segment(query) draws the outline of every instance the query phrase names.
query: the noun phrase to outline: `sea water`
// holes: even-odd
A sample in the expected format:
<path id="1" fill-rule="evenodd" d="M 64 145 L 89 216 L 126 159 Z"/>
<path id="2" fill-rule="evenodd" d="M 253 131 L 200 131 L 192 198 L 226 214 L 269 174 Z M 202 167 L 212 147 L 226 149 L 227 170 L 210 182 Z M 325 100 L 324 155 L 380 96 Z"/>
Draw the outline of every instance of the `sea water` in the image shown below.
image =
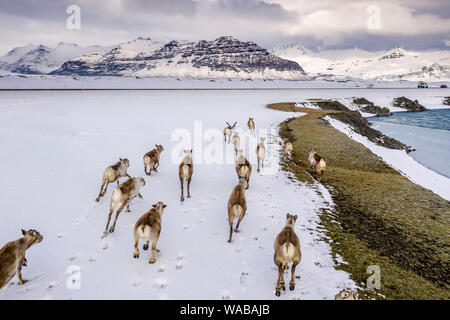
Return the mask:
<path id="1" fill-rule="evenodd" d="M 416 149 L 409 154 L 417 161 L 427 167 L 445 176 L 450 178 L 450 109 L 439 109 L 437 110 L 431 110 L 420 112 L 395 112 L 392 116 L 380 117 L 369 117 L 368 120 L 373 123 L 372 128 L 380 131 L 384 134 L 392 137 Z"/>

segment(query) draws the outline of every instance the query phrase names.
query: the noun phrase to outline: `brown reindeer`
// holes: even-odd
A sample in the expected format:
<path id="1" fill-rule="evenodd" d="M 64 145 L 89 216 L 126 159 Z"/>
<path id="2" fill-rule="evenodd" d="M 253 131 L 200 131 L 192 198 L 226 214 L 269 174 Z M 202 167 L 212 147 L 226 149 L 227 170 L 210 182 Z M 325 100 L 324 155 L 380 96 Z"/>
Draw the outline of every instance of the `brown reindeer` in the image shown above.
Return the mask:
<path id="1" fill-rule="evenodd" d="M 16 274 L 19 281 L 19 285 L 22 285 L 28 281 L 23 279 L 21 272 L 23 266 L 27 266 L 28 264 L 25 254 L 30 247 L 42 241 L 43 237 L 40 233 L 32 229 L 26 231 L 22 229 L 23 237 L 17 240 L 9 242 L 0 249 L 0 289 L 2 289 Z"/>
<path id="2" fill-rule="evenodd" d="M 119 179 L 126 176 L 130 178 L 127 172 L 127 169 L 130 165 L 129 161 L 126 157 L 125 159 L 119 158 L 119 161 L 113 165 L 106 168 L 104 171 L 102 178 L 102 183 L 99 195 L 96 199 L 97 203 L 103 195 L 104 196 L 107 190 L 108 184 L 117 181 L 117 185 L 119 185 Z"/>
<path id="3" fill-rule="evenodd" d="M 184 181 L 187 180 L 187 197 L 191 199 L 190 190 L 190 185 L 192 177 L 193 172 L 193 168 L 192 149 L 190 150 L 184 150 L 185 155 L 182 161 L 179 166 L 179 176 L 181 187 L 181 194 L 180 201 L 183 202 L 184 200 Z"/>
<path id="4" fill-rule="evenodd" d="M 256 152 L 257 156 L 258 167 L 257 168 L 257 172 L 260 172 L 260 164 L 262 168 L 264 168 L 265 150 L 266 152 L 265 145 L 265 137 L 261 137 L 260 139 L 260 143 L 257 146 Z"/>
<path id="5" fill-rule="evenodd" d="M 112 233 L 115 231 L 115 226 L 118 218 L 121 212 L 125 206 L 127 206 L 126 211 L 130 213 L 129 205 L 134 198 L 138 197 L 142 199 L 142 196 L 139 192 L 140 187 L 145 186 L 145 180 L 141 177 L 136 178 L 131 178 L 118 186 L 114 191 L 111 198 L 110 206 L 110 210 L 106 226 L 104 233 L 104 237 L 107 237 L 108 229 L 112 214 L 117 206 L 119 208 L 116 213 L 115 219 L 113 225 L 109 228 L 109 232 Z"/>
<path id="6" fill-rule="evenodd" d="M 162 145 L 155 145 L 154 149 L 146 153 L 143 158 L 144 162 L 144 170 L 147 175 L 151 175 L 151 171 L 153 170 L 153 171 L 157 172 L 157 169 L 159 166 L 160 155 L 163 150 L 164 152 L 164 149 Z M 147 171 L 147 166 L 149 169 L 148 173 Z"/>
<path id="7" fill-rule="evenodd" d="M 236 157 L 236 164 L 235 169 L 239 180 L 242 177 L 246 179 L 247 184 L 246 189 L 250 188 L 249 187 L 249 181 L 252 169 L 252 167 L 250 163 L 245 157 L 242 149 L 240 149 Z"/>
<path id="8" fill-rule="evenodd" d="M 344 289 L 339 292 L 339 293 L 335 295 L 335 300 L 358 300 L 359 295 L 358 293 L 353 291 L 350 289 Z"/>
<path id="9" fill-rule="evenodd" d="M 230 229 L 229 239 L 228 242 L 231 243 L 232 237 L 233 227 L 233 223 L 235 219 L 239 219 L 238 220 L 236 227 L 234 231 L 239 232 L 238 228 L 246 212 L 247 208 L 246 200 L 245 195 L 245 190 L 247 187 L 247 183 L 245 178 L 241 177 L 238 184 L 233 189 L 228 201 L 227 209 L 228 211 L 228 218 Z"/>
<path id="10" fill-rule="evenodd" d="M 235 131 L 233 136 L 232 138 L 232 142 L 234 146 L 235 155 L 236 155 L 240 147 L 240 138 L 237 132 Z"/>
<path id="11" fill-rule="evenodd" d="M 227 141 L 227 137 L 228 138 L 228 142 L 231 143 L 231 137 L 237 123 L 236 121 L 233 125 L 231 125 L 227 122 L 226 121 L 227 127 L 225 127 L 223 132 L 224 134 L 224 141 Z"/>
<path id="12" fill-rule="evenodd" d="M 154 204 L 152 209 L 151 209 L 140 218 L 135 225 L 134 230 L 135 249 L 134 254 L 134 258 L 139 258 L 140 253 L 138 248 L 139 240 L 142 239 L 146 242 L 143 247 L 144 250 L 148 250 L 150 240 L 152 243 L 152 250 L 151 257 L 149 261 L 151 264 L 155 262 L 155 253 L 159 254 L 161 252 L 156 247 L 161 231 L 162 219 L 161 219 L 164 209 L 167 205 L 162 202 L 157 202 L 159 203 Z"/>
<path id="13" fill-rule="evenodd" d="M 292 142 L 287 139 L 284 139 L 282 143 L 283 153 L 284 151 L 285 156 L 289 156 L 289 153 L 293 151 L 293 147 Z"/>
<path id="14" fill-rule="evenodd" d="M 285 291 L 284 271 L 288 269 L 288 264 L 292 261 L 291 273 L 290 290 L 294 290 L 295 286 L 295 269 L 301 258 L 300 242 L 294 230 L 294 225 L 297 219 L 297 215 L 294 216 L 287 213 L 286 220 L 286 225 L 277 236 L 274 243 L 274 261 L 278 268 L 278 275 L 275 296 L 280 296 L 281 289 Z"/>
<path id="15" fill-rule="evenodd" d="M 254 118 L 252 118 L 250 117 L 247 123 L 249 129 L 252 135 L 256 136 L 255 129 L 255 125 Z"/>
<path id="16" fill-rule="evenodd" d="M 308 159 L 309 160 L 311 164 L 311 168 L 314 169 L 318 177 L 318 182 L 320 183 L 323 172 L 326 168 L 326 164 L 325 159 L 324 159 L 316 152 L 315 148 L 313 148 L 309 150 L 309 154 Z"/>

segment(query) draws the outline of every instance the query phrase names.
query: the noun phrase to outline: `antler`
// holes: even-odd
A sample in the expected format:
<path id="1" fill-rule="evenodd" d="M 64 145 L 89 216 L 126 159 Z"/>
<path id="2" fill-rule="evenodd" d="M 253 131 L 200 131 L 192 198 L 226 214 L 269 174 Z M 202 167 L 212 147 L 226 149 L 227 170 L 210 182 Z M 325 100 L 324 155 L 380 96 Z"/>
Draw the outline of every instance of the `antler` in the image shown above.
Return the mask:
<path id="1" fill-rule="evenodd" d="M 232 126 L 227 122 L 225 123 L 229 126 Z"/>
<path id="2" fill-rule="evenodd" d="M 237 123 L 238 122 L 235 122 L 232 127 L 234 128 Z"/>

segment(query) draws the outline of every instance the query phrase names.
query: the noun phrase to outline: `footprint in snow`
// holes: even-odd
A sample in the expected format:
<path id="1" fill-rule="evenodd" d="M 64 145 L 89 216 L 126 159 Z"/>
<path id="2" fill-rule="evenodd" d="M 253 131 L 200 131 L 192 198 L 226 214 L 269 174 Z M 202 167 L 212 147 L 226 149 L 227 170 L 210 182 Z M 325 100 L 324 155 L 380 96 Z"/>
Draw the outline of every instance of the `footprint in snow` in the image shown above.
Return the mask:
<path id="1" fill-rule="evenodd" d="M 181 251 L 178 255 L 176 265 L 176 270 L 181 270 L 183 268 L 184 264 L 184 253 L 182 252 Z"/>
<path id="2" fill-rule="evenodd" d="M 156 288 L 162 289 L 167 287 L 167 283 L 168 284 L 166 279 L 160 278 L 159 279 L 155 279 L 153 285 Z"/>
<path id="3" fill-rule="evenodd" d="M 248 275 L 248 268 L 246 268 L 241 272 L 240 279 L 240 284 L 243 285 L 244 285 L 247 279 Z"/>
<path id="4" fill-rule="evenodd" d="M 140 281 L 136 280 L 132 282 L 132 286 L 136 288 L 141 286 L 142 283 Z"/>
<path id="5" fill-rule="evenodd" d="M 227 290 L 222 290 L 221 293 L 221 299 L 224 300 L 230 300 L 232 296 L 231 297 L 231 293 Z"/>
<path id="6" fill-rule="evenodd" d="M 158 271 L 158 272 L 162 272 L 160 273 L 164 272 L 167 266 L 166 264 L 161 264 L 160 266 L 159 264 Z"/>
<path id="7" fill-rule="evenodd" d="M 88 260 L 90 262 L 96 262 L 97 260 L 98 255 L 95 253 L 96 254 L 92 254 Z"/>
<path id="8" fill-rule="evenodd" d="M 57 238 L 60 239 L 64 237 L 65 235 L 65 233 L 61 232 L 57 234 Z"/>

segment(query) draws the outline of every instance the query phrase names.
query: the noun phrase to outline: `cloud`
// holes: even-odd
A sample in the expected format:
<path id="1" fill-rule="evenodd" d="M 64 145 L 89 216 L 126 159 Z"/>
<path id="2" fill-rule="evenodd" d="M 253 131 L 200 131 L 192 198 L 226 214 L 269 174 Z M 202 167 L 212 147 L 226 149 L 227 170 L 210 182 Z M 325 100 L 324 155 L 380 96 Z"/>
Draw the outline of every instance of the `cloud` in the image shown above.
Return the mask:
<path id="1" fill-rule="evenodd" d="M 362 1 L 356 0 L 202 0 L 110 0 L 106 1 L 94 0 L 0 0 L 0 55 L 15 46 L 32 42 L 54 45 L 61 41 L 78 43 L 82 45 L 100 44 L 107 45 L 130 40 L 139 36 L 143 36 L 166 40 L 177 39 L 197 40 L 204 39 L 212 39 L 224 35 L 230 35 L 246 41 L 254 41 L 266 47 L 292 42 L 297 42 L 309 48 L 346 48 L 358 46 L 370 50 L 386 49 L 397 44 L 402 44 L 409 48 L 445 48 L 450 32 L 450 3 L 446 0 L 393 0 Z M 74 31 L 66 29 L 66 7 L 72 4 L 80 5 L 83 29 Z M 373 10 L 368 12 L 368 8 L 374 5 L 379 9 L 379 28 L 368 27 L 368 20 L 373 18 Z"/>

